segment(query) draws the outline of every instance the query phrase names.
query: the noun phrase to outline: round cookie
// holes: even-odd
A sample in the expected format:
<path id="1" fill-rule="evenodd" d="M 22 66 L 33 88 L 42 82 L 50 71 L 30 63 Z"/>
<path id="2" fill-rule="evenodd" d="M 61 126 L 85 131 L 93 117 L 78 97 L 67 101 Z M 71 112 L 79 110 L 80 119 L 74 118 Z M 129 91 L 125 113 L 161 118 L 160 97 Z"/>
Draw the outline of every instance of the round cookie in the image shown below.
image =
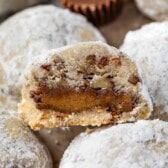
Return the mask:
<path id="1" fill-rule="evenodd" d="M 6 104 L 11 106 L 11 99 L 16 101 L 20 101 L 21 89 L 25 70 L 27 65 L 35 56 L 39 57 L 39 54 L 43 53 L 49 49 L 58 48 L 62 46 L 80 41 L 93 41 L 100 40 L 105 41 L 101 34 L 98 31 L 98 30 L 88 23 L 86 19 L 82 16 L 72 13 L 67 10 L 61 9 L 54 6 L 48 5 L 40 6 L 27 9 L 13 16 L 0 25 L 0 53 L 5 70 L 6 76 L 5 87 L 7 90 L 3 95 L 3 99 L 5 99 L 7 103 Z M 83 128 L 69 128 L 68 134 L 63 128 L 48 129 L 42 130 L 38 132 L 41 134 L 42 140 L 47 143 L 50 150 L 53 155 L 54 161 L 58 162 L 62 155 L 64 150 L 74 135 L 75 136 L 78 132 L 83 131 Z M 63 141 L 59 145 L 55 145 L 55 141 L 53 137 L 59 141 Z M 48 136 L 48 132 L 52 132 L 52 136 Z M 12 105 L 14 104 L 16 107 L 17 103 L 15 101 Z M 0 90 L 4 86 L 0 85 Z"/>
<path id="2" fill-rule="evenodd" d="M 0 16 L 3 16 L 7 14 L 15 12 L 24 8 L 30 6 L 40 3 L 46 2 L 49 0 L 0 0 Z"/>
<path id="3" fill-rule="evenodd" d="M 139 70 L 135 63 L 124 54 L 117 49 L 102 42 L 84 42 L 52 50 L 43 54 L 36 59 L 34 59 L 28 68 L 25 77 L 26 81 L 23 86 L 22 95 L 22 100 L 18 107 L 21 116 L 26 123 L 33 129 L 48 128 L 64 126 L 78 126 L 76 125 L 84 126 L 88 125 L 97 126 L 110 123 L 114 124 L 129 121 L 134 121 L 138 119 L 145 119 L 150 116 L 152 109 L 151 102 L 146 88 L 141 78 Z"/>
<path id="4" fill-rule="evenodd" d="M 50 49 L 57 48 L 70 44 L 82 41 L 93 41 L 100 40 L 104 41 L 104 39 L 96 29 L 92 25 L 88 23 L 84 17 L 70 12 L 67 10 L 61 9 L 51 5 L 46 5 L 44 6 L 40 6 L 27 9 L 11 17 L 0 25 L 0 55 L 6 67 L 9 71 L 8 78 L 8 85 L 10 94 L 17 100 L 21 99 L 20 98 L 20 88 L 22 87 L 24 72 L 29 61 L 33 59 L 33 57 L 38 56 L 46 51 Z"/>
<path id="5" fill-rule="evenodd" d="M 135 0 L 137 6 L 141 12 L 152 19 L 160 21 L 167 20 L 168 18 L 168 0 Z"/>
<path id="6" fill-rule="evenodd" d="M 13 111 L 8 109 L 1 106 L 0 107 L 0 143 L 0 157 L 0 163 L 1 167 L 16 167 L 21 168 L 23 167 L 28 168 L 32 167 L 41 168 L 52 168 L 52 162 L 48 152 L 45 147 L 44 147 L 27 127 L 15 116 Z"/>
<path id="7" fill-rule="evenodd" d="M 168 21 L 159 23 L 153 23 L 143 26 L 141 29 L 134 31 L 129 32 L 126 36 L 122 46 L 121 45 L 121 50 L 128 54 L 128 56 L 132 59 L 141 67 L 142 71 L 142 76 L 149 90 L 149 92 L 154 104 L 154 118 L 159 118 L 168 121 L 168 98 L 167 94 L 168 88 L 167 82 L 168 78 L 168 59 L 167 55 L 168 51 Z"/>
<path id="8" fill-rule="evenodd" d="M 168 141 L 167 143 L 168 135 L 168 123 L 158 120 L 149 121 L 141 120 L 136 123 L 132 124 L 121 124 L 107 128 L 102 129 L 89 133 L 83 133 L 78 136 L 73 140 L 71 144 L 65 152 L 61 161 L 60 168 L 95 168 L 129 168 L 127 167 L 136 168 L 144 168 L 146 167 L 151 168 L 155 167 L 159 168 L 163 168 L 168 167 Z"/>

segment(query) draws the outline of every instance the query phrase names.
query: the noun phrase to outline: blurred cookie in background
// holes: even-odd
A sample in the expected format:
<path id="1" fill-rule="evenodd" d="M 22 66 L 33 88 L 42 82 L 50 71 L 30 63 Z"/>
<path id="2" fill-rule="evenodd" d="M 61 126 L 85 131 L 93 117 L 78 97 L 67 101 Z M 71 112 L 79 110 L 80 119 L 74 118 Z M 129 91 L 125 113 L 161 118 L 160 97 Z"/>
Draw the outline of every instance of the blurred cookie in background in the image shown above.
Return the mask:
<path id="1" fill-rule="evenodd" d="M 42 3 L 50 2 L 50 0 L 0 0 L 0 17 L 5 16 L 7 14 L 13 13 L 17 11 L 25 8 L 30 6 Z"/>
<path id="2" fill-rule="evenodd" d="M 135 1 L 137 5 L 137 6 L 142 13 L 150 18 L 154 20 L 162 21 L 164 20 L 168 20 L 168 0 L 135 0 Z"/>

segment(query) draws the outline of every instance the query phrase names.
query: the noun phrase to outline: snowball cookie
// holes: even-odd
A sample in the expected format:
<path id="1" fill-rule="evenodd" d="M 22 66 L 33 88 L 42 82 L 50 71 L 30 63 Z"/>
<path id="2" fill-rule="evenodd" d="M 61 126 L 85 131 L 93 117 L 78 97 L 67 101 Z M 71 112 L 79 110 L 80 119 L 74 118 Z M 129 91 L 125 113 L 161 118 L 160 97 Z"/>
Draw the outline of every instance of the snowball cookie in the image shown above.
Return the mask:
<path id="1" fill-rule="evenodd" d="M 142 120 L 135 123 L 125 124 L 121 124 L 107 128 L 98 130 L 94 132 L 90 133 L 83 133 L 76 137 L 68 148 L 65 152 L 60 165 L 60 168 L 107 168 L 153 168 L 155 167 L 160 168 L 164 168 L 168 167 L 168 131 L 168 123 L 163 121 L 158 120 L 148 121 Z"/>
<path id="2" fill-rule="evenodd" d="M 58 127 L 61 126 L 70 126 L 79 125 L 83 126 L 87 125 L 98 126 L 102 124 L 117 123 L 128 121 L 133 121 L 144 118 L 148 118 L 152 109 L 150 98 L 140 76 L 139 71 L 134 62 L 129 59 L 117 49 L 102 42 L 85 42 L 71 45 L 47 52 L 35 59 L 27 70 L 26 79 L 22 92 L 22 101 L 19 105 L 19 109 L 20 115 L 27 124 L 33 129 Z"/>
<path id="3" fill-rule="evenodd" d="M 12 13 L 22 9 L 26 7 L 40 3 L 50 1 L 48 0 L 0 0 L 0 16 L 10 13 Z"/>
<path id="4" fill-rule="evenodd" d="M 65 150 L 69 145 L 70 143 L 74 138 L 76 136 L 82 132 L 83 130 L 83 132 L 87 129 L 84 127 L 59 127 L 61 128 L 45 129 L 41 129 L 40 132 L 37 133 L 37 136 L 41 138 L 42 141 L 46 144 L 49 149 L 52 156 L 53 156 L 54 166 L 54 167 L 58 167 L 60 161 Z M 48 135 L 48 139 L 47 137 Z"/>
<path id="5" fill-rule="evenodd" d="M 151 18 L 152 19 L 160 21 L 165 20 L 167 20 L 168 18 L 168 0 L 135 0 L 136 3 L 138 8 L 139 8 L 139 10 L 147 16 Z"/>
<path id="6" fill-rule="evenodd" d="M 149 89 L 150 95 L 152 97 L 154 105 L 154 117 L 162 119 L 168 121 L 168 87 L 167 83 L 168 79 L 168 22 L 164 22 L 160 23 L 152 23 L 148 25 L 146 25 L 140 29 L 135 31 L 129 32 L 126 36 L 123 45 L 121 46 L 121 50 L 127 53 L 129 57 L 135 61 L 141 67 L 142 71 L 142 76 Z"/>
<path id="7" fill-rule="evenodd" d="M 44 147 L 27 127 L 13 114 L 14 112 L 5 108 L 2 106 L 0 106 L 0 143 L 0 163 L 1 167 L 13 167 L 24 168 L 22 167 L 28 168 L 32 167 L 33 168 L 52 168 L 52 164 L 51 159 L 48 152 L 45 147 Z"/>
<path id="8" fill-rule="evenodd" d="M 57 48 L 70 44 L 82 41 L 89 41 L 100 40 L 104 41 L 104 38 L 100 34 L 97 29 L 87 22 L 85 18 L 77 14 L 73 14 L 67 10 L 61 9 L 51 5 L 44 6 L 40 6 L 27 9 L 13 16 L 0 25 L 0 56 L 3 60 L 8 70 L 10 70 L 8 77 L 9 94 L 14 95 L 16 100 L 19 100 L 20 96 L 20 91 L 23 81 L 24 71 L 29 61 L 34 57 L 50 49 Z"/>

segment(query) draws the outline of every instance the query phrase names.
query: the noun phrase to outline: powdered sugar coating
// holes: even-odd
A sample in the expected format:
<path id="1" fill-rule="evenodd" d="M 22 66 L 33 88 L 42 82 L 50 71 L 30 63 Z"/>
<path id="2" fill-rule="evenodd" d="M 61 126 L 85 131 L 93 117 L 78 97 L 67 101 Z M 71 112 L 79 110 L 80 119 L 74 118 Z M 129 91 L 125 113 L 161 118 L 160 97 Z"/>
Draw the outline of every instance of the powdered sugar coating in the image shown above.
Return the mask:
<path id="1" fill-rule="evenodd" d="M 12 110 L 8 110 L 8 109 L 1 106 L 0 107 L 0 143 L 0 157 L 0 167 L 4 167 L 9 168 L 13 167 L 24 168 L 22 167 L 28 168 L 32 167 L 37 168 L 51 168 L 52 164 L 51 159 L 46 149 L 37 139 L 32 133 L 16 116 Z"/>
<path id="2" fill-rule="evenodd" d="M 6 67 L 1 58 L 0 59 L 0 106 L 4 105 L 5 104 L 7 105 L 9 109 L 13 109 L 13 110 L 15 109 L 16 110 L 17 109 L 16 104 L 17 106 L 17 102 L 13 99 L 12 95 L 9 94 L 10 90 L 9 92 L 9 87 L 7 87 L 8 79 L 8 69 L 7 71 Z M 17 111 L 13 111 L 15 112 Z"/>
<path id="3" fill-rule="evenodd" d="M 20 97 L 20 89 L 22 85 L 23 81 L 24 71 L 29 61 L 33 59 L 33 57 L 37 56 L 42 53 L 50 49 L 56 48 L 81 41 L 85 41 L 104 40 L 104 39 L 96 29 L 92 25 L 88 23 L 84 17 L 59 8 L 55 7 L 51 5 L 45 5 L 27 9 L 13 16 L 3 23 L 0 27 L 0 55 L 5 63 L 7 71 L 8 77 L 7 75 L 8 82 L 7 82 L 10 94 L 14 96 L 17 101 Z"/>
<path id="4" fill-rule="evenodd" d="M 29 6 L 39 3 L 45 2 L 48 0 L 9 0 L 11 1 L 4 0 L 0 0 L 0 15 L 3 15 L 8 14 L 8 13 L 17 11 Z"/>
<path id="5" fill-rule="evenodd" d="M 136 123 L 132 124 L 122 124 L 104 129 L 98 130 L 92 133 L 83 133 L 76 137 L 66 151 L 61 161 L 60 168 L 95 168 L 129 168 L 127 167 L 135 168 L 139 168 L 146 167 L 151 168 L 155 167 L 159 168 L 168 167 L 168 144 L 167 140 L 168 136 L 168 123 L 158 120 L 149 121 L 141 120 Z"/>
<path id="6" fill-rule="evenodd" d="M 7 103 L 6 95 L 8 94 L 9 90 L 8 89 L 10 88 L 6 87 L 7 79 L 7 72 L 3 63 L 2 62 L 1 57 L 0 59 L 0 103 L 1 105 L 5 103 Z"/>
<path id="7" fill-rule="evenodd" d="M 154 112 L 154 117 L 156 118 L 160 118 L 166 120 L 168 120 L 168 103 L 167 105 L 168 99 L 167 95 L 168 93 L 168 87 L 167 83 L 168 77 L 167 71 L 168 73 L 168 46 L 168 22 L 164 22 L 160 23 L 152 23 L 148 25 L 143 26 L 141 29 L 131 32 L 128 33 L 125 38 L 123 45 L 121 46 L 121 50 L 128 54 L 128 56 L 132 59 L 141 67 L 142 71 L 142 75 L 146 84 L 147 84 L 150 94 L 153 100 L 155 113 Z"/>
<path id="8" fill-rule="evenodd" d="M 167 20 L 168 18 L 168 0 L 135 0 L 136 3 L 138 8 L 140 8 L 138 9 L 147 16 L 151 18 L 152 19 L 160 21 Z"/>

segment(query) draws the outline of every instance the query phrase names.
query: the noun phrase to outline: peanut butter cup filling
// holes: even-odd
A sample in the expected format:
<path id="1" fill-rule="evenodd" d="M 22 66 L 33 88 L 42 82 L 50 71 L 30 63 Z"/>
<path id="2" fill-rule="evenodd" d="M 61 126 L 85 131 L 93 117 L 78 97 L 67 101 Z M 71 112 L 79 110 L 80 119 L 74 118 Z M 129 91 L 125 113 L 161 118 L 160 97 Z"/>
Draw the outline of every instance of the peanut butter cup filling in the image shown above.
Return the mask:
<path id="1" fill-rule="evenodd" d="M 80 112 L 82 110 L 86 110 L 91 108 L 100 107 L 107 108 L 108 113 L 109 112 L 120 112 L 120 114 L 123 110 L 124 112 L 128 112 L 132 111 L 136 104 L 136 97 L 132 96 L 131 94 L 117 93 L 111 90 L 105 90 L 101 91 L 92 89 L 87 89 L 86 87 L 86 90 L 81 89 L 78 91 L 74 91 L 73 89 L 61 88 L 51 89 L 44 86 L 38 89 L 40 93 L 41 94 L 37 95 L 32 90 L 31 95 L 31 96 L 34 100 L 36 103 L 36 107 L 39 109 L 51 109 L 66 113 L 76 112 Z"/>

